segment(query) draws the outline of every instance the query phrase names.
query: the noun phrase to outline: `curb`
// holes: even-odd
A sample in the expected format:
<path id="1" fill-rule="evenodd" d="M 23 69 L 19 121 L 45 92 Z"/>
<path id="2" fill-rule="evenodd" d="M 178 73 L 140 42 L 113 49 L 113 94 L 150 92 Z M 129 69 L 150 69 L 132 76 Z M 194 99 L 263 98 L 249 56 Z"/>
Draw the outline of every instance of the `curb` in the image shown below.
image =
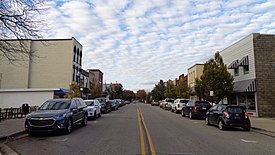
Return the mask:
<path id="1" fill-rule="evenodd" d="M 264 129 L 259 128 L 255 127 L 250 127 L 253 129 L 254 129 L 255 132 L 268 136 L 275 138 L 275 132 L 266 130 Z"/>
<path id="2" fill-rule="evenodd" d="M 25 134 L 27 132 L 24 130 L 22 131 L 16 132 L 9 135 L 0 137 L 0 141 L 6 140 L 10 137 L 14 137 L 22 134 Z"/>

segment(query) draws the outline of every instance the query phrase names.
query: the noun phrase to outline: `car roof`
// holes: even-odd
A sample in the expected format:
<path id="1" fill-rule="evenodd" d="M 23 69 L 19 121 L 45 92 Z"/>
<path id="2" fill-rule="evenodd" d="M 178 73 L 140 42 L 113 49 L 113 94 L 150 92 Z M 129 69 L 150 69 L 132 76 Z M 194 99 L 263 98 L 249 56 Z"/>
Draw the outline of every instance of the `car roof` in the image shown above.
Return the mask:
<path id="1" fill-rule="evenodd" d="M 46 101 L 68 101 L 72 99 L 68 99 L 62 98 L 60 99 L 50 99 Z"/>

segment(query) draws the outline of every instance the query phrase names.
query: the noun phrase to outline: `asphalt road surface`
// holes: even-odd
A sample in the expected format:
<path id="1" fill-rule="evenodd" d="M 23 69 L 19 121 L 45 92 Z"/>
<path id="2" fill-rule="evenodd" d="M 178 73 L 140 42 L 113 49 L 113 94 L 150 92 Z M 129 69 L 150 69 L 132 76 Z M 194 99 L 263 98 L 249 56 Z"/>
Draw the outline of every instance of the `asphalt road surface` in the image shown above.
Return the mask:
<path id="1" fill-rule="evenodd" d="M 25 155 L 68 155 L 72 154 L 81 155 L 135 155 L 139 154 L 166 155 L 275 155 L 275 138 L 257 133 L 252 130 L 248 132 L 236 129 L 221 131 L 215 126 L 206 126 L 203 120 L 191 120 L 187 117 L 183 118 L 181 115 L 160 109 L 159 107 L 138 103 L 124 106 L 117 111 L 102 115 L 102 117 L 93 121 L 89 121 L 87 127 L 75 127 L 72 133 L 68 135 L 53 134 L 48 134 L 40 136 L 30 137 L 26 135 L 18 139 L 8 141 L 7 145 L 20 154 Z"/>

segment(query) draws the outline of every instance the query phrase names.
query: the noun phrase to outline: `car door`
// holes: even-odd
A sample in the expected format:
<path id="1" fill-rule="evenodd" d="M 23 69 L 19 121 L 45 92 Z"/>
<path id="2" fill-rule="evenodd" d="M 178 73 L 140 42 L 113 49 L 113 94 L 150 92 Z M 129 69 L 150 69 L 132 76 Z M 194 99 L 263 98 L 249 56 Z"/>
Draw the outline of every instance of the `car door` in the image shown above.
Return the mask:
<path id="1" fill-rule="evenodd" d="M 212 107 L 208 110 L 207 115 L 209 122 L 213 124 L 214 122 L 214 114 L 218 106 L 219 105 L 216 105 Z"/>
<path id="2" fill-rule="evenodd" d="M 99 114 L 100 112 L 100 105 L 98 101 L 96 100 L 94 100 L 94 105 L 96 109 L 96 114 Z"/>
<path id="3" fill-rule="evenodd" d="M 213 116 L 213 123 L 217 125 L 218 125 L 218 122 L 221 115 L 222 117 L 223 106 L 222 105 L 218 105 L 216 110 L 214 111 Z"/>
<path id="4" fill-rule="evenodd" d="M 71 108 L 70 106 L 72 114 L 73 122 L 76 122 L 78 119 L 78 110 L 77 105 L 75 101 L 76 100 L 71 100 Z"/>

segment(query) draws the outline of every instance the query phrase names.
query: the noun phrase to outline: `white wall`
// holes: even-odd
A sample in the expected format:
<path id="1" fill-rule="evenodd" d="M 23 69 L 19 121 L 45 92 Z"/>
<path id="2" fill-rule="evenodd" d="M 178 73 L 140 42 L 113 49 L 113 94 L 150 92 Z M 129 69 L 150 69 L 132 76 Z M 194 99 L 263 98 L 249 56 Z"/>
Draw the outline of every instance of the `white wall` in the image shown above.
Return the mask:
<path id="1" fill-rule="evenodd" d="M 22 104 L 27 103 L 30 105 L 28 106 L 39 106 L 47 100 L 49 99 L 53 99 L 54 95 L 54 92 L 52 91 L 45 91 L 41 92 L 0 92 L 0 108 L 9 108 L 11 107 L 18 108 L 22 106 Z"/>

